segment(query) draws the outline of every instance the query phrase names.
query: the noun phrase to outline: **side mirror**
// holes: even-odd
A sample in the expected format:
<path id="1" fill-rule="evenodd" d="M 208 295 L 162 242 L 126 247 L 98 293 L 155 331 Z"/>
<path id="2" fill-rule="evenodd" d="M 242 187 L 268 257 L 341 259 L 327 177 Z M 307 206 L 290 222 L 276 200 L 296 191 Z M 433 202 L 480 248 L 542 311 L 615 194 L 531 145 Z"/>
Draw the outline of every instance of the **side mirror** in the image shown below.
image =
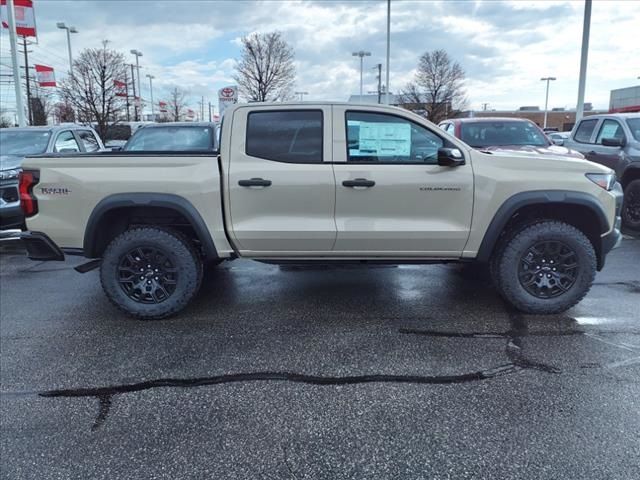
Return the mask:
<path id="1" fill-rule="evenodd" d="M 603 138 L 602 141 L 602 146 L 619 147 L 623 147 L 624 145 L 624 139 L 622 138 Z"/>
<path id="2" fill-rule="evenodd" d="M 438 149 L 437 163 L 441 166 L 454 167 L 460 166 L 465 164 L 465 159 L 460 150 L 456 148 L 443 148 Z"/>
<path id="3" fill-rule="evenodd" d="M 560 138 L 554 138 L 553 140 L 552 138 L 552 143 L 555 145 L 559 146 L 563 146 L 564 144 L 564 139 Z"/>

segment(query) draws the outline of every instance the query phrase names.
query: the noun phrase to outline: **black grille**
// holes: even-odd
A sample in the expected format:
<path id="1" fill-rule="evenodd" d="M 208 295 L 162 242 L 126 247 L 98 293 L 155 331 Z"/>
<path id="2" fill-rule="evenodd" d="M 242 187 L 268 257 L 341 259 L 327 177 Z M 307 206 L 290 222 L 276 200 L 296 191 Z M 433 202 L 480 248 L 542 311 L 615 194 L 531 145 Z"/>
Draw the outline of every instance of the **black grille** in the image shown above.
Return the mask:
<path id="1" fill-rule="evenodd" d="M 12 203 L 18 201 L 19 199 L 18 189 L 14 186 L 9 187 L 0 187 L 0 196 L 4 201 L 8 203 Z"/>

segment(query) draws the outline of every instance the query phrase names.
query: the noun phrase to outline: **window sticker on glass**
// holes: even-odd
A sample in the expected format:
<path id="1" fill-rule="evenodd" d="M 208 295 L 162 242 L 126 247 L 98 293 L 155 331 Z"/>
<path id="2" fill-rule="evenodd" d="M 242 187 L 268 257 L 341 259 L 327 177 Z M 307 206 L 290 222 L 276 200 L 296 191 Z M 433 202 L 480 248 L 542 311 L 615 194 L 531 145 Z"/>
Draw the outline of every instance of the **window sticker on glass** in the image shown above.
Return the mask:
<path id="1" fill-rule="evenodd" d="M 374 123 L 364 122 L 357 122 L 359 127 L 359 132 L 358 137 L 359 141 L 358 148 L 350 148 L 350 155 L 355 156 L 375 156 L 379 157 L 392 156 L 409 156 L 411 148 L 411 126 L 407 123 L 386 123 L 378 122 Z M 356 122 L 349 122 L 349 128 L 355 127 Z"/>
<path id="2" fill-rule="evenodd" d="M 612 138 L 616 137 L 618 126 L 616 123 L 605 123 L 602 128 L 600 135 L 600 138 Z"/>

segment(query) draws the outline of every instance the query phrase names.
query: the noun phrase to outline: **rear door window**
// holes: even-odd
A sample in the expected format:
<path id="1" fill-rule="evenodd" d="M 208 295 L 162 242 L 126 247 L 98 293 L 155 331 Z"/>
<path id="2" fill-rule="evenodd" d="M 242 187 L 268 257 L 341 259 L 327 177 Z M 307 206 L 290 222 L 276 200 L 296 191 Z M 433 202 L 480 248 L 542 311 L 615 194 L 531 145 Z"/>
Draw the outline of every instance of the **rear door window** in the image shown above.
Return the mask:
<path id="1" fill-rule="evenodd" d="M 277 111 L 261 111 L 249 113 L 247 122 L 246 153 L 249 156 L 270 160 L 293 163 L 321 163 L 323 159 L 323 122 L 322 111 L 316 110 L 279 110 Z"/>
<path id="2" fill-rule="evenodd" d="M 574 139 L 576 142 L 585 143 L 591 143 L 591 137 L 595 127 L 598 121 L 597 119 L 591 119 L 587 120 L 583 120 L 578 127 L 575 134 Z"/>

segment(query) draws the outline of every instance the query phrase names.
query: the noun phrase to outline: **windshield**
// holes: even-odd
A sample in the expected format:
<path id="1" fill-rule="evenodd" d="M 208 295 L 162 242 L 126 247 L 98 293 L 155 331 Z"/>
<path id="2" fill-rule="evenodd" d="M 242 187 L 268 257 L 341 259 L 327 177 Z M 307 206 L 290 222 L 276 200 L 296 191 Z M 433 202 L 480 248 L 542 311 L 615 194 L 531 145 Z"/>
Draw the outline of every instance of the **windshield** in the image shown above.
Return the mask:
<path id="1" fill-rule="evenodd" d="M 46 151 L 50 136 L 50 132 L 46 131 L 28 131 L 22 130 L 2 129 L 0 132 L 0 150 L 3 155 L 9 155 L 24 156 L 44 153 Z"/>
<path id="2" fill-rule="evenodd" d="M 168 126 L 166 127 L 151 127 L 139 129 L 131 138 L 124 148 L 125 151 L 213 151 L 213 133 L 211 127 L 193 126 Z"/>
<path id="3" fill-rule="evenodd" d="M 631 133 L 636 141 L 640 141 L 640 118 L 628 118 L 630 119 L 626 119 L 627 124 L 631 132 Z"/>
<path id="4" fill-rule="evenodd" d="M 461 139 L 466 143 L 475 148 L 493 146 L 506 146 L 523 145 L 543 147 L 549 146 L 549 142 L 541 131 L 534 124 L 527 121 L 498 121 L 494 122 L 483 122 L 463 123 L 461 131 Z"/>

